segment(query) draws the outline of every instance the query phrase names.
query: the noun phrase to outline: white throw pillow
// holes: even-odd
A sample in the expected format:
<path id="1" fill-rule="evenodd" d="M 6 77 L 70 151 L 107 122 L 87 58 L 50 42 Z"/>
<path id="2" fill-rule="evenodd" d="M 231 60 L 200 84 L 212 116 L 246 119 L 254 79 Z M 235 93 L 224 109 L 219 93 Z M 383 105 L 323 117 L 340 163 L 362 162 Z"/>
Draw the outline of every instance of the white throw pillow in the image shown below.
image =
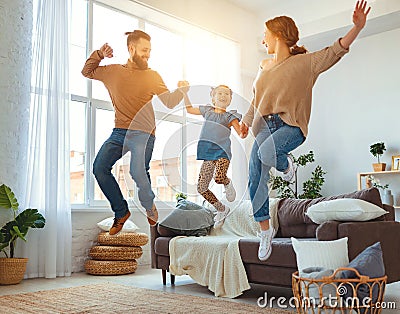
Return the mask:
<path id="1" fill-rule="evenodd" d="M 349 264 L 348 253 L 348 245 L 347 247 L 348 238 L 346 237 L 337 240 L 329 241 L 321 241 L 299 240 L 293 237 L 291 237 L 293 248 L 296 254 L 297 265 L 300 272 L 307 268 L 312 267 L 321 267 L 329 269 L 336 269 L 340 267 L 345 267 Z"/>
<path id="2" fill-rule="evenodd" d="M 97 223 L 97 226 L 104 231 L 109 231 L 113 223 L 114 219 L 114 217 L 109 217 Z M 132 221 L 128 219 L 124 224 L 124 225 L 121 231 L 124 232 L 130 232 L 132 233 L 139 229 Z"/>
<path id="3" fill-rule="evenodd" d="M 380 207 L 366 201 L 359 199 L 348 199 L 344 198 L 335 200 L 323 201 L 309 207 L 306 214 L 314 223 L 321 224 L 324 222 L 333 220 L 340 221 L 367 221 L 378 217 L 387 213 L 388 212 Z"/>

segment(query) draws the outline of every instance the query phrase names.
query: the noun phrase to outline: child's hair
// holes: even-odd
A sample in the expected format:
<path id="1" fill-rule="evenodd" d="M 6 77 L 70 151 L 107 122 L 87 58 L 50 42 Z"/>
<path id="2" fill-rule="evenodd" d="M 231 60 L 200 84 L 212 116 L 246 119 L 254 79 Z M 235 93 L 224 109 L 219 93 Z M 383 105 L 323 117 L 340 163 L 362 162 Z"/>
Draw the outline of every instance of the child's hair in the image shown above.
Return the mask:
<path id="1" fill-rule="evenodd" d="M 135 43 L 141 38 L 150 41 L 151 39 L 150 35 L 140 30 L 135 30 L 132 32 L 125 32 L 125 35 L 128 35 L 127 40 L 127 44 L 128 48 L 131 43 Z"/>
<path id="2" fill-rule="evenodd" d="M 293 19 L 287 16 L 279 16 L 265 22 L 265 26 L 272 32 L 284 40 L 290 49 L 290 53 L 293 55 L 306 53 L 307 49 L 303 46 L 300 47 L 296 45 L 299 39 L 299 32 L 297 27 Z"/>
<path id="3" fill-rule="evenodd" d="M 233 91 L 226 85 L 221 85 L 223 84 L 219 85 L 215 87 L 211 87 L 210 96 L 213 97 L 215 93 L 216 90 L 221 87 L 228 89 L 229 89 L 231 98 L 233 93 Z"/>

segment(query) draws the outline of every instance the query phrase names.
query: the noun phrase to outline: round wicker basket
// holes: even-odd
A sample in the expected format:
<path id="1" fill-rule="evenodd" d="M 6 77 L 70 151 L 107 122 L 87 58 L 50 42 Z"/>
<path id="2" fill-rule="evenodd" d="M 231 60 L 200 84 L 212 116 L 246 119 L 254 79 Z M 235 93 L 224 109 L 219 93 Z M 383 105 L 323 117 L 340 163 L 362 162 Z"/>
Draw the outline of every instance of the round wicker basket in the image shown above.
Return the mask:
<path id="1" fill-rule="evenodd" d="M 125 261 L 138 259 L 142 256 L 143 252 L 142 248 L 140 247 L 113 246 L 94 246 L 90 249 L 89 256 L 96 260 L 112 260 L 116 261 L 123 260 Z"/>
<path id="2" fill-rule="evenodd" d="M 102 245 L 117 246 L 129 246 L 133 247 L 142 246 L 148 243 L 148 235 L 144 233 L 131 233 L 121 232 L 115 235 L 109 235 L 109 233 L 105 232 L 101 232 L 98 236 L 98 243 Z"/>
<path id="3" fill-rule="evenodd" d="M 26 269 L 26 265 L 28 261 L 28 258 L 0 258 L 0 285 L 4 285 L 17 284 L 21 282 L 24 276 Z"/>
<path id="4" fill-rule="evenodd" d="M 134 273 L 137 268 L 137 264 L 136 260 L 126 261 L 107 261 L 87 260 L 85 263 L 85 269 L 88 274 L 97 275 L 118 275 Z"/>

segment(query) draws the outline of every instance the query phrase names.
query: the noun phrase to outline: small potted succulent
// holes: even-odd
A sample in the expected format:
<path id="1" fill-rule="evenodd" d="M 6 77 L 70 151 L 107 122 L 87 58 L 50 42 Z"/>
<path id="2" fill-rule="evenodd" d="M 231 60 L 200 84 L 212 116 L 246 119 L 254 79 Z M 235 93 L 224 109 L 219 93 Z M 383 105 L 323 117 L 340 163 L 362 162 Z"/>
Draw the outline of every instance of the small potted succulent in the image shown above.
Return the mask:
<path id="1" fill-rule="evenodd" d="M 37 209 L 26 209 L 18 213 L 19 208 L 19 204 L 12 190 L 6 185 L 2 184 L 0 187 L 0 210 L 12 211 L 13 219 L 6 223 L 0 230 L 0 253 L 4 253 L 5 257 L 0 258 L 0 285 L 17 284 L 22 280 L 25 272 L 28 259 L 26 258 L 18 258 L 14 257 L 14 252 L 17 238 L 19 238 L 26 242 L 25 236 L 30 228 L 43 228 L 45 225 L 45 218 L 39 213 Z"/>
<path id="2" fill-rule="evenodd" d="M 380 171 L 385 171 L 386 167 L 386 163 L 381 163 L 380 160 L 380 156 L 382 156 L 386 150 L 385 144 L 383 142 L 379 142 L 379 143 L 372 144 L 370 147 L 370 152 L 373 156 L 377 158 L 378 163 L 373 163 L 373 168 L 375 172 Z"/>

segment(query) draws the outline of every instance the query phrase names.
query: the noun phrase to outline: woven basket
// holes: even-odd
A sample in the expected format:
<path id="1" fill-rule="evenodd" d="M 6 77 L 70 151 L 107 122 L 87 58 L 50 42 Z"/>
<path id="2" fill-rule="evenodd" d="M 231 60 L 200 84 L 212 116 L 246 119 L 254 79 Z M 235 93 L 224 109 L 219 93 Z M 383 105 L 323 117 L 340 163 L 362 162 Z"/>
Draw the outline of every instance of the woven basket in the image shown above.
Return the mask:
<path id="1" fill-rule="evenodd" d="M 101 232 L 98 236 L 98 243 L 102 245 L 117 246 L 128 246 L 135 247 L 142 246 L 148 243 L 148 235 L 144 233 L 127 233 L 121 232 L 117 234 L 112 236 L 105 232 Z"/>
<path id="2" fill-rule="evenodd" d="M 87 260 L 85 263 L 85 269 L 88 274 L 97 275 L 118 275 L 134 273 L 137 268 L 137 264 L 136 260 L 128 261 L 107 261 Z"/>
<path id="3" fill-rule="evenodd" d="M 26 265 L 29 259 L 25 258 L 0 258 L 0 285 L 4 285 L 17 284 L 21 282 L 24 276 L 26 269 Z"/>
<path id="4" fill-rule="evenodd" d="M 123 260 L 125 261 L 138 259 L 142 256 L 143 252 L 142 248 L 140 247 L 113 246 L 95 246 L 90 249 L 89 256 L 96 260 L 112 260 L 116 261 Z"/>
<path id="5" fill-rule="evenodd" d="M 377 314 L 381 313 L 387 277 L 372 278 L 362 275 L 354 268 L 341 267 L 335 270 L 333 274 L 319 279 L 299 277 L 299 272 L 292 273 L 292 288 L 295 299 L 295 303 L 298 314 L 341 313 L 359 313 Z M 340 278 L 337 273 L 344 270 L 349 270 L 354 272 L 356 278 Z M 369 295 L 364 299 L 362 296 Z"/>

